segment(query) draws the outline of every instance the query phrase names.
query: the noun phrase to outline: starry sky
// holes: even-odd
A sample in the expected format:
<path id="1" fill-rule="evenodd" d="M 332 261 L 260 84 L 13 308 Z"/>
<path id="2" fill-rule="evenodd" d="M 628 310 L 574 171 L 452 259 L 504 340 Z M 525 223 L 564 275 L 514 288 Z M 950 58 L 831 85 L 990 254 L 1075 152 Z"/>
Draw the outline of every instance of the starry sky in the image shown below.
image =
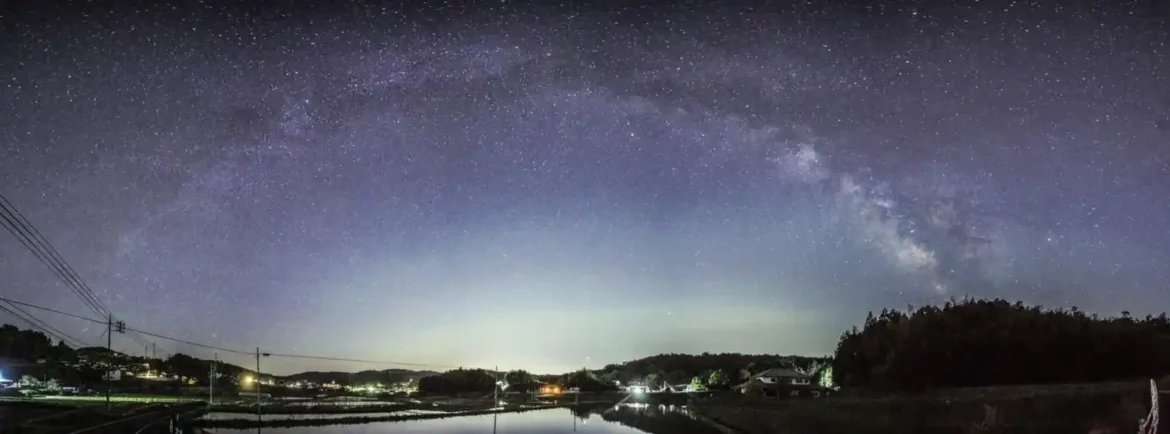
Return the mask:
<path id="1" fill-rule="evenodd" d="M 838 335 L 876 309 L 938 303 L 952 297 L 997 297 L 1108 314 L 1159 312 L 1170 300 L 1170 75 L 1170 11 L 1159 2 L 1027 2 L 1021 1 L 744 3 L 739 6 L 589 7 L 500 3 L 474 8 L 435 3 L 425 8 L 359 3 L 322 7 L 283 1 L 281 6 L 162 1 L 105 5 L 8 3 L 0 13 L 0 190 L 51 241 L 112 312 L 133 328 L 224 348 L 452 366 L 517 368 L 556 373 L 667 352 L 832 353 Z M 0 295 L 77 314 L 94 315 L 11 235 L 0 237 Z M 270 357 L 264 371 L 385 369 L 395 365 Z M 89 343 L 104 343 L 102 326 L 40 312 L 37 316 Z M 213 351 L 151 337 L 163 351 L 211 357 Z M 117 334 L 114 347 L 141 354 L 143 340 Z M 249 356 L 220 353 L 221 358 L 251 367 Z"/>

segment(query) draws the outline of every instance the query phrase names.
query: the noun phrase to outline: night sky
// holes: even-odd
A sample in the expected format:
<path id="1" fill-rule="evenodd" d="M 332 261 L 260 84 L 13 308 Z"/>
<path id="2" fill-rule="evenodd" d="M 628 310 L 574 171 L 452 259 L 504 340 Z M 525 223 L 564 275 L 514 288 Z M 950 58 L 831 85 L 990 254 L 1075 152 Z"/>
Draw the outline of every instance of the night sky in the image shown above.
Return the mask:
<path id="1" fill-rule="evenodd" d="M 270 8 L 162 2 L 115 8 L 4 3 L 0 24 L 0 190 L 44 233 L 115 315 L 134 328 L 226 348 L 455 366 L 517 368 L 553 373 L 667 352 L 832 353 L 840 332 L 863 321 L 867 311 L 943 302 L 952 297 L 998 297 L 1107 314 L 1161 312 L 1170 301 L 1170 12 L 1158 2 L 961 2 L 905 3 L 698 8 L 610 9 L 492 3 L 491 8 L 368 6 Z M 93 313 L 10 235 L 0 234 L 0 295 L 93 317 Z M 266 358 L 264 371 L 385 369 L 394 365 L 312 361 Z M 51 324 L 91 344 L 105 343 L 100 325 L 34 311 Z M 152 338 L 161 350 L 211 357 L 212 351 Z M 114 347 L 141 355 L 142 341 L 117 334 Z M 251 367 L 248 356 L 220 354 L 223 359 Z"/>

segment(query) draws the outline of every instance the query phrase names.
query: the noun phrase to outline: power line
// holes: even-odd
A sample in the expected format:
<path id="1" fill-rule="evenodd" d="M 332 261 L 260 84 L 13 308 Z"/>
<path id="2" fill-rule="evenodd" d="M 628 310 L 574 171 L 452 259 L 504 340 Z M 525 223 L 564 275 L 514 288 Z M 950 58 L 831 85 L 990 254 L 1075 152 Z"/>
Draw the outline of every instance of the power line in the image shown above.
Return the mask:
<path id="1" fill-rule="evenodd" d="M 12 316 L 21 320 L 27 323 L 33 328 L 63 342 L 68 346 L 75 347 L 81 347 L 77 343 L 69 341 L 69 340 L 46 329 L 39 324 L 34 320 L 24 316 L 17 312 L 2 305 L 0 305 L 0 311 L 6 312 Z"/>
<path id="2" fill-rule="evenodd" d="M 10 299 L 2 297 L 0 297 L 0 301 L 41 310 L 66 316 L 99 324 L 105 325 L 108 321 L 94 319 L 49 308 L 35 305 Z"/>
<path id="3" fill-rule="evenodd" d="M 128 336 L 137 343 L 144 346 L 144 347 L 149 346 L 152 351 L 158 351 L 157 346 L 155 342 L 139 332 L 135 332 L 131 330 L 126 330 L 133 332 L 126 335 Z M 163 349 L 164 356 L 171 353 L 164 350 Z M 149 354 L 150 358 L 154 358 L 155 354 Z"/>
<path id="4" fill-rule="evenodd" d="M 316 360 L 349 362 L 375 364 L 390 365 L 412 366 L 419 367 L 444 368 L 457 368 L 459 366 L 432 364 L 401 362 L 377 360 L 356 359 L 348 358 L 321 356 L 316 356 L 289 354 L 265 353 L 269 356 L 274 357 L 279 357 Z"/>
<path id="5" fill-rule="evenodd" d="M 39 318 L 20 307 L 11 303 L 7 303 L 11 308 L 25 315 L 38 323 L 42 326 L 42 330 L 55 332 L 59 337 L 60 340 L 65 341 L 67 340 L 60 337 L 68 338 L 67 344 L 72 343 L 76 343 L 85 344 L 85 342 L 70 335 L 50 325 Z M 13 313 L 12 310 L 5 309 L 10 313 Z M 30 319 L 25 318 L 21 318 L 27 321 Z"/>
<path id="6" fill-rule="evenodd" d="M 11 234 L 45 266 L 72 291 L 79 297 L 88 308 L 98 314 L 102 314 L 100 310 L 87 298 L 78 291 L 73 284 L 59 267 L 50 260 L 37 247 L 32 244 L 30 239 L 22 232 L 17 228 L 16 224 L 10 220 L 8 215 L 0 212 L 0 226 L 2 226 Z"/>
<path id="7" fill-rule="evenodd" d="M 34 240 L 39 240 L 42 247 L 47 248 L 52 257 L 58 262 L 72 279 L 96 306 L 104 313 L 108 315 L 110 311 L 101 301 L 94 292 L 57 250 L 29 220 L 21 213 L 17 207 L 2 194 L 0 194 L 0 202 L 17 218 L 18 222 L 23 222 L 24 226 L 34 235 Z"/>
<path id="8" fill-rule="evenodd" d="M 66 341 L 67 345 L 72 345 L 72 342 L 69 342 L 65 339 L 49 331 L 44 329 L 41 325 L 36 322 L 5 306 L 0 305 L 0 311 L 7 313 L 13 317 L 21 320 L 36 330 L 58 339 L 62 341 Z"/>
<path id="9" fill-rule="evenodd" d="M 0 302 L 3 302 L 15 305 L 23 306 L 57 314 L 80 320 L 91 322 L 96 324 L 107 325 L 106 321 L 86 317 L 58 310 L 46 307 L 31 304 L 15 300 L 9 299 L 4 297 L 0 297 Z M 142 333 L 135 330 L 127 329 L 129 331 L 134 331 L 137 335 L 133 334 L 129 335 L 133 339 L 142 345 L 142 338 L 138 338 Z M 147 340 L 150 343 L 154 343 Z"/>
<path id="10" fill-rule="evenodd" d="M 144 335 L 173 341 L 204 348 L 234 353 L 253 355 L 252 351 L 243 351 L 224 348 L 193 342 L 126 327 L 126 330 Z M 90 318 L 50 308 L 0 297 L 0 301 L 6 302 L 41 310 L 67 316 L 73 318 L 103 325 L 107 324 L 107 321 Z"/>
<path id="11" fill-rule="evenodd" d="M 6 230 L 15 237 L 58 277 L 64 283 L 92 310 L 99 315 L 106 316 L 110 314 L 109 309 L 104 306 L 89 287 L 69 264 L 63 259 L 59 253 L 36 228 L 7 198 L 0 194 L 0 219 L 4 220 Z"/>
<path id="12" fill-rule="evenodd" d="M 250 351 L 244 351 L 231 349 L 204 344 L 194 342 L 180 339 L 157 334 L 136 329 L 126 328 L 127 331 L 131 331 L 143 334 L 143 335 L 155 337 L 198 347 L 232 353 L 248 355 L 254 355 L 254 352 Z"/>
<path id="13" fill-rule="evenodd" d="M 404 362 L 337 357 L 274 353 L 265 353 L 266 356 L 299 359 L 361 363 L 372 364 L 440 368 L 456 368 L 459 366 L 449 365 Z M 233 349 L 200 343 L 127 327 L 126 330 L 148 336 L 167 340 L 202 348 L 225 352 L 252 356 L 256 352 Z M 49 308 L 0 297 L 1 301 L 59 314 L 99 324 L 106 324 L 106 322 Z"/>
<path id="14" fill-rule="evenodd" d="M 0 214 L 7 224 L 6 229 L 20 240 L 25 247 L 31 251 L 44 263 L 92 310 L 99 315 L 109 317 L 111 321 L 117 317 L 112 314 L 109 308 L 104 305 L 91 288 L 34 225 L 7 198 L 0 194 L 0 209 L 8 215 Z M 142 337 L 132 335 L 131 338 L 143 345 L 147 345 L 141 342 Z"/>
<path id="15" fill-rule="evenodd" d="M 101 303 L 93 291 L 39 231 L 7 198 L 0 194 L 0 217 L 6 230 L 15 237 L 80 298 L 86 306 L 99 315 L 109 317 L 107 321 L 98 320 L 0 297 L 4 301 L 19 309 L 16 305 L 22 305 L 100 324 L 106 324 L 114 318 L 111 311 Z M 455 367 L 453 366 L 400 362 L 368 360 L 334 357 L 287 354 L 268 354 L 268 356 L 305 359 L 427 367 Z M 244 351 L 225 348 L 174 338 L 140 330 L 125 328 L 129 331 L 198 347 L 232 353 L 252 355 L 252 351 Z M 36 327 L 41 328 L 28 319 L 20 317 Z M 131 335 L 132 339 L 140 343 L 136 336 Z M 54 328 L 61 335 L 69 336 Z M 52 327 L 42 323 L 47 329 Z M 77 342 L 83 342 L 73 338 Z"/>

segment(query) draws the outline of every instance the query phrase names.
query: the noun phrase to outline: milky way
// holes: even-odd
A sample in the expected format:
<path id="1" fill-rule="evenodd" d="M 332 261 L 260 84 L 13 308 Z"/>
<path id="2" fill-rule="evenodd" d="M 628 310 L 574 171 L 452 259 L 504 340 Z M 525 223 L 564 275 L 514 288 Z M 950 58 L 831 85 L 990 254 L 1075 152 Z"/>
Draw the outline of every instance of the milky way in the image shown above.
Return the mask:
<path id="1" fill-rule="evenodd" d="M 939 302 L 955 296 L 998 297 L 1113 314 L 1154 312 L 1169 301 L 1170 102 L 1163 92 L 1170 66 L 1166 8 L 1153 2 L 1092 6 L 990 1 L 961 5 L 779 6 L 714 10 L 461 10 L 404 11 L 370 6 L 293 10 L 204 6 L 64 10 L 14 9 L 0 16 L 0 189 L 50 239 L 110 309 L 132 327 L 221 347 L 454 366 L 496 366 L 554 372 L 668 352 L 831 353 L 838 335 L 874 309 Z M 0 243 L 0 295 L 80 314 L 88 310 L 14 239 Z M 275 358 L 266 362 L 274 372 L 392 366 Z M 100 326 L 45 313 L 42 318 L 88 343 L 102 342 Z M 212 351 L 154 338 L 161 350 L 209 357 Z M 142 340 L 118 335 L 115 347 L 141 353 Z M 243 365 L 246 356 L 220 355 Z"/>

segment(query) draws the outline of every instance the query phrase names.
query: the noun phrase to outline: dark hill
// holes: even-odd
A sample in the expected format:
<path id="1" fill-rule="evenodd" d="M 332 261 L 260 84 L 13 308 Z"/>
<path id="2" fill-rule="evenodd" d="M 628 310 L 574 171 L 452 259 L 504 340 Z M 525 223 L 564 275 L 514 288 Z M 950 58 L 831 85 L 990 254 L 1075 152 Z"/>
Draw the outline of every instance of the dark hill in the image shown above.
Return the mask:
<path id="1" fill-rule="evenodd" d="M 388 369 L 386 370 L 367 370 L 353 373 L 347 372 L 329 371 L 325 372 L 317 371 L 311 371 L 280 377 L 285 381 L 308 381 L 316 383 L 324 383 L 335 382 L 341 384 L 358 384 L 379 382 L 385 384 L 417 379 L 438 374 L 432 371 L 417 371 L 402 369 Z"/>
<path id="2" fill-rule="evenodd" d="M 754 373 L 773 368 L 795 368 L 806 369 L 815 368 L 818 364 L 828 362 L 831 357 L 785 356 L 770 354 L 704 353 L 699 355 L 689 354 L 661 354 L 616 364 L 605 365 L 602 371 L 625 370 L 642 375 L 657 372 L 717 370 L 718 369 L 741 369 Z"/>

